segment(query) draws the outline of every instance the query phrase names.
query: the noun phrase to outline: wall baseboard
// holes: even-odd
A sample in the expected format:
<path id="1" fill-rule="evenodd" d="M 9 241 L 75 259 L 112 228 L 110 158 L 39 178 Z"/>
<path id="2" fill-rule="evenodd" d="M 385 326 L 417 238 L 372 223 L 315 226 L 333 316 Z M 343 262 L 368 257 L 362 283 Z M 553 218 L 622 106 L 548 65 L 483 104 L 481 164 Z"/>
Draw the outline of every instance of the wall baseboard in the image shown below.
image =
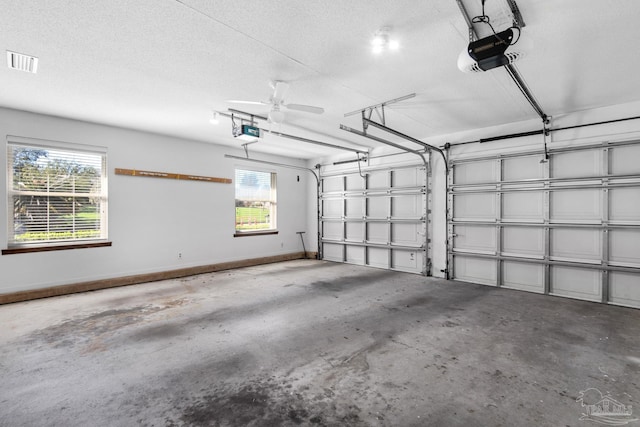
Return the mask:
<path id="1" fill-rule="evenodd" d="M 288 254 L 227 262 L 186 268 L 159 272 L 135 275 L 63 285 L 4 294 L 0 294 L 0 304 L 5 304 L 70 294 L 131 285 L 178 278 L 214 272 L 292 260 L 305 258 L 305 252 L 297 252 Z M 317 254 L 313 252 L 306 252 L 306 258 L 315 259 Z"/>

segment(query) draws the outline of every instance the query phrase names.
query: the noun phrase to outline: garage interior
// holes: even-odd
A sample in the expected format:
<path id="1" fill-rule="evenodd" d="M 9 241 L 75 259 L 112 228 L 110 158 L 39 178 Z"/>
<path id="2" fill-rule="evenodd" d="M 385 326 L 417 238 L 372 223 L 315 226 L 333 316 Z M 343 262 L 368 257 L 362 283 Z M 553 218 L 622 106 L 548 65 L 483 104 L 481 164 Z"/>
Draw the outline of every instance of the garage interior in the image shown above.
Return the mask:
<path id="1" fill-rule="evenodd" d="M 519 0 L 360 1 L 344 3 L 175 0 L 125 2 L 14 0 L 3 2 L 5 21 L 0 31 L 7 56 L 0 94 L 0 128 L 3 135 L 0 226 L 0 374 L 0 425 L 381 425 L 634 425 L 640 416 L 640 179 L 640 80 L 636 78 L 639 3 L 626 0 L 609 5 L 589 0 L 569 0 L 553 6 Z"/>

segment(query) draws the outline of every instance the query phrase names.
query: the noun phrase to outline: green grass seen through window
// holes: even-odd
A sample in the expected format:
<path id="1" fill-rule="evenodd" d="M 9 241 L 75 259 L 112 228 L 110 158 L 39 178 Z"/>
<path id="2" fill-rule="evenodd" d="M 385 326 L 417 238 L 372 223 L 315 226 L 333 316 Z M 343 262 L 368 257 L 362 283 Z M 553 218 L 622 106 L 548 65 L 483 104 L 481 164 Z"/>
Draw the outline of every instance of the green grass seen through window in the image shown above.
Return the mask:
<path id="1" fill-rule="evenodd" d="M 236 207 L 236 230 L 246 230 L 269 229 L 271 225 L 269 209 L 265 208 L 247 207 Z"/>

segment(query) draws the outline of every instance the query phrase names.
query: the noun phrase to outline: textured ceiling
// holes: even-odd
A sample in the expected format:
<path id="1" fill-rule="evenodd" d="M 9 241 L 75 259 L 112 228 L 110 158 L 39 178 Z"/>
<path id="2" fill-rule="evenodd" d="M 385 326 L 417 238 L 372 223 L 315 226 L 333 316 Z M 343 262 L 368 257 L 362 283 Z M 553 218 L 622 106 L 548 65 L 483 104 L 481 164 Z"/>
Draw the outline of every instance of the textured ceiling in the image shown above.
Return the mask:
<path id="1" fill-rule="evenodd" d="M 326 113 L 319 115 L 287 110 L 285 125 L 271 125 L 272 130 L 341 145 L 352 144 L 374 146 L 374 142 L 340 130 L 339 123 L 361 129 L 360 116 L 343 117 L 348 112 L 416 92 L 416 97 L 391 106 L 386 111 L 386 124 L 418 139 L 537 118 L 504 69 L 469 75 L 457 70 L 457 56 L 468 43 L 468 29 L 455 0 L 362 0 L 345 2 L 308 0 L 242 0 L 238 1 L 186 0 L 0 0 L 3 13 L 0 42 L 4 49 L 37 56 L 40 60 L 37 76 L 0 67 L 0 105 L 8 107 L 177 136 L 207 142 L 237 146 L 227 117 L 216 127 L 208 122 L 213 110 L 224 111 L 231 107 L 266 116 L 269 107 L 229 104 L 228 99 L 266 101 L 271 93 L 270 80 L 282 80 L 291 83 L 285 102 L 322 106 Z M 518 0 L 525 25 L 521 41 L 528 54 L 515 64 L 547 115 L 554 116 L 596 107 L 640 101 L 640 80 L 634 74 L 640 67 L 637 43 L 640 38 L 640 3 L 636 0 L 599 1 L 591 0 Z M 252 150 L 303 158 L 329 154 L 329 149 L 268 134 Z M 375 30 L 388 25 L 401 44 L 400 51 L 372 55 L 369 42 Z M 499 10 L 506 0 L 487 0 L 487 13 L 499 24 Z M 463 0 L 471 15 L 480 13 L 480 0 Z M 484 36 L 488 30 L 481 25 L 476 29 Z"/>

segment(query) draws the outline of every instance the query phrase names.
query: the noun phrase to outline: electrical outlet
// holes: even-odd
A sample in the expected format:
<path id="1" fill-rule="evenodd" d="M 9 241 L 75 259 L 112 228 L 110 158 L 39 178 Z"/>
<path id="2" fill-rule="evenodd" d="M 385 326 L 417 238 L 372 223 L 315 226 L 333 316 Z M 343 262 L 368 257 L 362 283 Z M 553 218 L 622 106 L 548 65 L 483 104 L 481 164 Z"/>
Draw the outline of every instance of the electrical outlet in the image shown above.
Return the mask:
<path id="1" fill-rule="evenodd" d="M 178 254 L 178 259 L 182 259 L 182 254 L 180 251 Z"/>

